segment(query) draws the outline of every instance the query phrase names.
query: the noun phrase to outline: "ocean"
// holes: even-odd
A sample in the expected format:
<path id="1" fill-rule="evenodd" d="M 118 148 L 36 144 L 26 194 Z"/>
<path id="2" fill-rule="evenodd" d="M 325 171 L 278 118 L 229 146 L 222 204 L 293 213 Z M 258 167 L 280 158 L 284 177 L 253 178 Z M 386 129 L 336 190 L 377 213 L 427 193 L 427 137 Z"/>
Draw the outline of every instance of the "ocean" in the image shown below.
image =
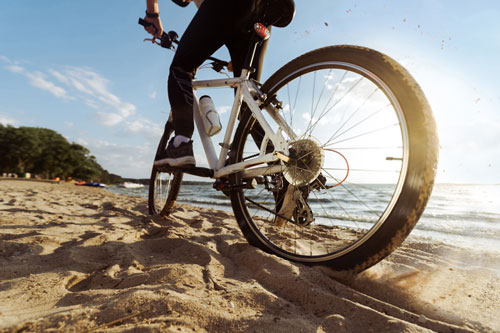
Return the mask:
<path id="1" fill-rule="evenodd" d="M 478 185 L 436 184 L 425 212 L 410 235 L 429 239 L 460 247 L 477 249 L 496 252 L 500 252 L 500 185 Z M 232 212 L 229 198 L 212 188 L 212 183 L 184 181 L 177 201 L 180 203 Z M 370 215 L 363 206 L 355 205 L 348 200 L 346 194 L 342 204 L 346 208 L 342 211 L 335 207 L 324 207 L 342 224 L 348 226 L 350 217 L 355 216 L 359 224 L 370 223 Z M 382 185 L 369 185 L 370 189 L 362 199 L 367 200 L 376 206 L 378 201 L 385 202 L 382 196 L 390 194 L 390 187 Z M 119 194 L 148 198 L 148 186 L 136 189 L 128 189 L 113 185 L 106 188 L 110 191 Z M 323 206 L 332 200 L 320 196 L 311 200 L 310 204 Z M 337 190 L 337 196 L 342 197 L 341 190 Z M 316 216 L 317 221 L 322 216 Z"/>

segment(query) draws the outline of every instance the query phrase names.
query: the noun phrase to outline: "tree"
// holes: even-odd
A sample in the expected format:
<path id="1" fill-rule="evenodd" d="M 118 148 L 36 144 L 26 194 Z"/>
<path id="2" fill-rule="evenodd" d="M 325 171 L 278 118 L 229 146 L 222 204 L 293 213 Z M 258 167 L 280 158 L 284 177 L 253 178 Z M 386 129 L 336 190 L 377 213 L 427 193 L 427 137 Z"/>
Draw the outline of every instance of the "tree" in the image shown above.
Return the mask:
<path id="1" fill-rule="evenodd" d="M 0 172 L 16 173 L 29 172 L 44 178 L 52 178 L 57 177 L 99 181 L 100 182 L 119 182 L 123 181 L 120 176 L 111 174 L 100 166 L 95 158 L 88 149 L 81 145 L 74 143 L 70 143 L 61 135 L 53 130 L 41 128 L 4 126 L 0 124 Z"/>

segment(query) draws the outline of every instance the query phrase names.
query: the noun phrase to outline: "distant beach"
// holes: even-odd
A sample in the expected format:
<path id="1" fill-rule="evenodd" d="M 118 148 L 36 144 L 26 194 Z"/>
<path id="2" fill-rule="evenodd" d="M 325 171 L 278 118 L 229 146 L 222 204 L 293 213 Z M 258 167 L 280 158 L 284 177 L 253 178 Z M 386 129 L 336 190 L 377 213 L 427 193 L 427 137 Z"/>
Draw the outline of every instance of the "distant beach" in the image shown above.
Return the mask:
<path id="1" fill-rule="evenodd" d="M 499 187 L 483 185 L 438 185 L 421 222 L 404 245 L 383 261 L 355 277 L 345 278 L 325 267 L 309 267 L 287 261 L 265 253 L 249 245 L 242 236 L 226 202 L 216 191 L 210 192 L 207 184 L 184 184 L 178 206 L 167 219 L 147 215 L 146 189 L 104 189 L 31 181 L 0 180 L 0 327 L 0 332 L 25 331 L 95 331 L 116 332 L 128 331 L 265 332 L 403 332 L 491 332 L 500 331 L 498 308 L 500 296 L 499 216 Z M 218 210 L 207 208 L 206 204 L 189 199 L 191 191 L 200 192 L 202 186 L 204 197 L 196 196 L 197 201 L 210 200 Z"/>

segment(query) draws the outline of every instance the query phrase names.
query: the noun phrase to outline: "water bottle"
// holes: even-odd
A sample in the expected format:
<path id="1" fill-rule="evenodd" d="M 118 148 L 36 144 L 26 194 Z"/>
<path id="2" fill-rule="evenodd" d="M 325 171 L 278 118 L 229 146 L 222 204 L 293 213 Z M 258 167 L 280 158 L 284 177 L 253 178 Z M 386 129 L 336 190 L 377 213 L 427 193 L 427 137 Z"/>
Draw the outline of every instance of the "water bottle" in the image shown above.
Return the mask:
<path id="1" fill-rule="evenodd" d="M 205 95 L 200 98 L 199 103 L 199 107 L 201 115 L 204 125 L 206 134 L 209 136 L 212 136 L 218 133 L 222 128 L 219 117 L 212 100 L 209 96 Z"/>

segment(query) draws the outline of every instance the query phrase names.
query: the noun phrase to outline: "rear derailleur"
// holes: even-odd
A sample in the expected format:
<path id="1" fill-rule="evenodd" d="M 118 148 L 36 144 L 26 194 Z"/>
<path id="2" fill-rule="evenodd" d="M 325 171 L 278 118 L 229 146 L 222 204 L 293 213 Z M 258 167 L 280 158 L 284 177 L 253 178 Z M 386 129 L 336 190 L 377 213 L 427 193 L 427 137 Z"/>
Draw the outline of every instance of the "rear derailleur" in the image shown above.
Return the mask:
<path id="1" fill-rule="evenodd" d="M 276 202 L 275 213 L 276 217 L 274 223 L 280 226 L 284 225 L 287 221 L 303 227 L 310 225 L 315 220 L 311 209 L 307 201 L 309 194 L 309 186 L 305 186 L 299 187 L 289 184 L 281 174 L 279 175 L 265 176 L 260 178 L 257 182 L 264 185 L 267 190 L 273 193 Z"/>

